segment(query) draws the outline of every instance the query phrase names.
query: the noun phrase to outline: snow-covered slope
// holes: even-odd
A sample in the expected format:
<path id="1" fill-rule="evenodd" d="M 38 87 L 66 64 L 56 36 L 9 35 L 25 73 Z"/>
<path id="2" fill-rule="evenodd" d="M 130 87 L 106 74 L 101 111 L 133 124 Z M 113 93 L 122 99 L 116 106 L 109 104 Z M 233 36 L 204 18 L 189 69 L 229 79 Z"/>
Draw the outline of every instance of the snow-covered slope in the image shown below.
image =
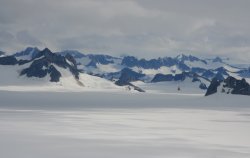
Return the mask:
<path id="1" fill-rule="evenodd" d="M 239 79 L 245 78 L 248 83 L 250 79 L 250 73 L 249 64 L 242 63 L 240 67 L 238 62 L 235 64 L 227 58 L 215 57 L 217 58 L 204 59 L 189 55 L 182 54 L 175 57 L 168 57 L 145 60 L 147 59 L 139 59 L 133 56 L 115 57 L 109 55 L 97 54 L 82 54 L 81 52 L 73 50 L 69 50 L 53 53 L 47 48 L 41 51 L 39 49 L 28 47 L 28 48 L 11 56 L 0 57 L 0 66 L 3 71 L 10 69 L 15 72 L 9 82 L 12 84 L 20 82 L 20 85 L 26 85 L 25 78 L 28 78 L 28 84 L 32 85 L 49 84 L 76 89 L 83 87 L 86 89 L 123 89 L 136 86 L 136 81 L 140 81 L 141 85 L 137 85 L 139 89 L 141 86 L 150 91 L 153 85 L 154 89 L 158 87 L 160 93 L 163 90 L 161 86 L 155 86 L 157 85 L 161 85 L 166 88 L 165 92 L 174 91 L 176 90 L 176 85 L 186 93 L 201 92 L 205 93 L 205 89 L 209 86 L 211 81 L 215 78 L 221 80 L 226 79 L 229 75 Z M 11 81 L 13 77 L 21 81 Z M 2 84 L 6 82 L 2 80 Z M 185 88 L 187 84 L 189 88 Z M 158 82 L 165 82 L 163 83 L 156 83 Z"/>
<path id="2" fill-rule="evenodd" d="M 184 72 L 191 72 L 196 74 L 211 81 L 214 77 L 225 78 L 231 74 L 241 76 L 243 76 L 238 73 L 241 71 L 247 69 L 247 65 L 239 67 L 235 66 L 231 62 L 228 58 L 221 58 L 217 57 L 212 59 L 201 59 L 197 57 L 191 55 L 187 56 L 183 54 L 173 58 L 169 57 L 154 59 L 147 60 L 143 59 L 138 59 L 132 56 L 126 56 L 122 58 L 118 58 L 109 56 L 101 55 L 80 55 L 79 51 L 76 58 L 78 65 L 79 69 L 86 73 L 104 77 L 108 78 L 109 80 L 111 75 L 113 79 L 119 79 L 120 75 L 113 76 L 114 73 L 118 74 L 125 68 L 129 68 L 138 73 L 146 75 L 146 77 L 140 79 L 140 81 L 149 82 L 153 79 L 155 75 L 160 74 L 170 74 L 174 75 L 176 74 L 180 74 Z M 71 51 L 67 51 L 62 53 L 64 55 L 68 53 L 71 54 Z M 75 55 L 76 51 L 72 51 L 72 54 Z"/>
<path id="3" fill-rule="evenodd" d="M 200 83 L 196 82 L 193 82 L 189 79 L 188 79 L 184 81 L 174 81 L 166 82 L 149 83 L 145 83 L 141 81 L 131 82 L 135 85 L 141 88 L 147 92 L 150 93 L 163 93 L 181 95 L 204 95 L 204 90 L 203 90 L 197 87 L 199 87 Z"/>
<path id="4" fill-rule="evenodd" d="M 249 97 L 242 96 L 215 95 L 207 97 L 196 95 L 161 94 L 112 92 L 108 93 L 100 92 L 81 92 L 77 93 L 67 92 L 58 93 L 52 92 L 10 92 L 0 91 L 0 145 L 1 157 L 6 158 L 67 158 L 71 157 L 76 158 L 168 158 L 250 158 L 250 143 L 249 138 L 250 128 L 249 124 L 250 120 L 250 110 Z"/>
<path id="5" fill-rule="evenodd" d="M 73 75 L 71 74 L 69 70 L 61 68 L 57 66 L 55 66 L 59 71 L 62 75 L 59 82 L 50 82 L 50 78 L 48 74 L 44 78 L 20 76 L 19 74 L 26 65 L 21 66 L 2 66 L 1 64 L 0 69 L 1 76 L 0 81 L 0 90 L 17 91 L 121 91 L 126 90 L 122 87 L 120 87 L 116 85 L 112 82 L 102 78 L 96 76 L 92 76 L 87 74 L 80 73 L 79 77 L 79 81 L 75 79 Z"/>
<path id="6" fill-rule="evenodd" d="M 71 55 L 61 56 L 53 53 L 47 49 L 42 50 L 44 51 L 40 51 L 35 55 L 24 62 L 23 58 L 18 60 L 12 65 L 0 65 L 0 73 L 2 77 L 0 79 L 0 90 L 25 91 L 63 91 L 67 90 L 72 91 L 101 90 L 124 90 L 124 88 L 116 85 L 112 82 L 100 77 L 88 75 L 89 74 L 80 73 L 78 70 L 74 60 Z M 31 52 L 26 53 L 22 53 L 21 57 L 31 56 Z"/>

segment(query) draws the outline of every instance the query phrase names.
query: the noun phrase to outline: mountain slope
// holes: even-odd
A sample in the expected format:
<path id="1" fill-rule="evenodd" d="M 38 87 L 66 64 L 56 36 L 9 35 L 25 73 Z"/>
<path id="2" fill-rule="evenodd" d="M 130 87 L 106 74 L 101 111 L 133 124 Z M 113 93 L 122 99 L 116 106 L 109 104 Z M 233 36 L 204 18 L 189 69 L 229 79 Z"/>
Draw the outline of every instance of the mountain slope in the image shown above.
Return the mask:
<path id="1" fill-rule="evenodd" d="M 210 95 L 217 93 L 234 94 L 246 95 L 250 95 L 250 87 L 249 83 L 247 83 L 245 79 L 238 80 L 235 78 L 230 76 L 224 80 L 213 79 L 205 95 L 207 96 Z"/>
<path id="2" fill-rule="evenodd" d="M 93 89 L 93 90 L 102 89 L 120 90 L 124 89 L 105 79 L 81 73 L 77 68 L 76 62 L 74 58 L 69 54 L 62 56 L 59 54 L 53 53 L 47 48 L 41 51 L 40 51 L 34 56 L 28 60 L 23 60 L 21 54 L 17 60 L 16 55 L 1 57 L 0 60 L 0 72 L 2 76 L 0 80 L 0 89 L 4 90 L 8 89 L 17 90 L 47 90 L 51 89 L 58 90 L 68 89 L 72 91 L 81 91 Z M 27 56 L 27 54 L 25 53 L 22 55 Z"/>
<path id="3" fill-rule="evenodd" d="M 69 50 L 53 53 L 47 48 L 41 51 L 37 48 L 29 47 L 23 51 L 18 52 L 12 55 L 0 57 L 0 67 L 4 67 L 7 69 L 12 66 L 14 71 L 18 74 L 18 79 L 25 78 L 32 80 L 44 80 L 48 83 L 53 82 L 56 84 L 67 85 L 76 85 L 82 87 L 87 87 L 87 83 L 94 85 L 91 81 L 85 80 L 85 78 L 91 79 L 92 76 L 97 85 L 103 85 L 100 87 L 106 87 L 101 83 L 111 84 L 113 87 L 118 88 L 134 89 L 138 91 L 143 91 L 140 86 L 134 84 L 134 82 L 141 82 L 145 83 L 144 87 L 147 85 L 157 85 L 163 83 L 169 82 L 169 84 L 162 84 L 167 86 L 174 85 L 175 89 L 183 89 L 183 86 L 190 84 L 200 91 L 205 92 L 211 81 L 215 79 L 219 80 L 223 80 L 230 76 L 240 80 L 244 77 L 248 83 L 250 80 L 250 72 L 249 66 L 237 63 L 238 64 L 230 63 L 231 59 L 218 57 L 207 59 L 203 59 L 195 56 L 182 54 L 175 57 L 164 57 L 153 59 L 139 59 L 133 56 L 117 57 L 101 54 L 82 54 L 81 52 L 73 50 Z M 96 88 L 93 85 L 92 88 Z"/>

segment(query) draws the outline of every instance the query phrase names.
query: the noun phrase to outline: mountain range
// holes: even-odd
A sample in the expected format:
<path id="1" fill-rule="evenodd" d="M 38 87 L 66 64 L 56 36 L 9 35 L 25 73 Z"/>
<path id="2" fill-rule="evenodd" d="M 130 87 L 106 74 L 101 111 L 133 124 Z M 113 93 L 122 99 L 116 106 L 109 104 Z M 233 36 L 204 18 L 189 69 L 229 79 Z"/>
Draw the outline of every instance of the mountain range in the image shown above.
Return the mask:
<path id="1" fill-rule="evenodd" d="M 222 58 L 218 57 L 212 58 L 200 58 L 195 56 L 182 54 L 175 57 L 164 57 L 153 59 L 142 59 L 132 56 L 117 57 L 101 54 L 84 54 L 78 51 L 73 50 L 69 50 L 58 52 L 52 52 L 47 48 L 40 50 L 36 48 L 29 47 L 24 50 L 11 55 L 1 52 L 0 57 L 0 68 L 1 72 L 5 77 L 1 81 L 3 85 L 16 85 L 16 83 L 22 84 L 22 82 L 13 81 L 9 83 L 7 78 L 12 78 L 12 80 L 25 80 L 27 84 L 37 79 L 41 82 L 54 83 L 61 86 L 70 85 L 83 89 L 87 87 L 94 89 L 102 88 L 103 89 L 108 88 L 133 90 L 143 92 L 148 91 L 143 88 L 146 85 L 156 85 L 159 83 L 171 83 L 175 86 L 177 91 L 184 89 L 183 84 L 192 86 L 192 88 L 197 89 L 207 95 L 214 94 L 207 91 L 211 89 L 211 84 L 218 87 L 219 83 L 224 82 L 226 83 L 233 78 L 236 80 L 244 80 L 247 84 L 250 79 L 250 70 L 249 65 L 243 65 L 239 66 L 234 63 L 228 58 Z M 13 71 L 12 76 L 7 77 L 10 74 L 5 72 Z M 245 96 L 249 94 L 248 92 L 244 92 Z M 214 93 L 215 89 L 216 88 L 212 88 Z M 232 93 L 235 94 L 242 94 L 240 93 Z M 246 86 L 245 82 L 242 84 Z"/>

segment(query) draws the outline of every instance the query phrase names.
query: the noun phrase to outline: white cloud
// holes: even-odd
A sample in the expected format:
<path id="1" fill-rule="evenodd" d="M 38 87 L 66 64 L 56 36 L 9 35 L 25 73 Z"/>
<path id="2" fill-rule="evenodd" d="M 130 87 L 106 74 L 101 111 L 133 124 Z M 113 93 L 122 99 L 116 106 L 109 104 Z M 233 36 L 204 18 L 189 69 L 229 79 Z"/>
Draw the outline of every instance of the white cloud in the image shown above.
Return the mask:
<path id="1" fill-rule="evenodd" d="M 250 22 L 248 16 L 250 13 L 249 7 L 250 1 L 244 0 L 223 0 L 217 1 L 213 0 L 209 1 L 205 0 L 153 0 L 75 0 L 71 1 L 65 0 L 0 0 L 0 48 L 7 51 L 14 52 L 31 45 L 37 45 L 41 47 L 47 46 L 54 50 L 69 49 L 77 49 L 81 51 L 103 52 L 115 55 L 126 54 L 130 53 L 142 57 L 150 57 L 172 55 L 180 53 L 211 54 L 220 54 L 234 56 L 232 53 L 226 53 L 228 49 L 237 53 L 237 56 L 247 56 L 248 49 L 242 51 L 243 48 L 247 48 L 250 44 Z"/>
<path id="2" fill-rule="evenodd" d="M 205 29 L 209 27 L 214 27 L 216 25 L 216 21 L 211 19 L 201 19 L 203 20 L 199 20 L 195 22 L 194 22 L 193 26 L 190 31 L 189 33 L 192 33 L 198 31 L 202 29 Z"/>

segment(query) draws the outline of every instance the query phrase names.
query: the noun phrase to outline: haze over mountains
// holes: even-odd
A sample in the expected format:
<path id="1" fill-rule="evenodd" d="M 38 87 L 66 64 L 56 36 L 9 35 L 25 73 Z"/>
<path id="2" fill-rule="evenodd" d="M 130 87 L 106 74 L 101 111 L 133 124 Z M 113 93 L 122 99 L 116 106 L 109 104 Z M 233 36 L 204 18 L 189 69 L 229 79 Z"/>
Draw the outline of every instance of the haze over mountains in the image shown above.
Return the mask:
<path id="1" fill-rule="evenodd" d="M 240 80 L 245 77 L 246 84 L 250 79 L 250 70 L 249 65 L 236 63 L 237 65 L 230 59 L 217 57 L 204 59 L 196 56 L 181 54 L 175 57 L 161 57 L 154 59 L 139 59 L 133 56 L 116 57 L 103 54 L 84 54 L 80 52 L 72 50 L 68 50 L 60 52 L 52 52 L 47 48 L 43 50 L 36 48 L 29 47 L 24 50 L 11 55 L 5 55 L 1 52 L 0 63 L 1 74 L 4 76 L 1 87 L 12 86 L 30 86 L 31 82 L 34 85 L 44 85 L 48 84 L 56 85 L 60 87 L 69 87 L 73 89 L 85 90 L 88 89 L 97 89 L 108 90 L 112 89 L 119 90 L 123 89 L 130 90 L 134 90 L 142 92 L 149 91 L 154 91 L 163 86 L 170 92 L 178 92 L 193 93 L 193 91 L 205 94 L 212 80 L 222 81 L 230 77 Z M 248 92 L 244 92 L 244 94 L 248 94 Z"/>

